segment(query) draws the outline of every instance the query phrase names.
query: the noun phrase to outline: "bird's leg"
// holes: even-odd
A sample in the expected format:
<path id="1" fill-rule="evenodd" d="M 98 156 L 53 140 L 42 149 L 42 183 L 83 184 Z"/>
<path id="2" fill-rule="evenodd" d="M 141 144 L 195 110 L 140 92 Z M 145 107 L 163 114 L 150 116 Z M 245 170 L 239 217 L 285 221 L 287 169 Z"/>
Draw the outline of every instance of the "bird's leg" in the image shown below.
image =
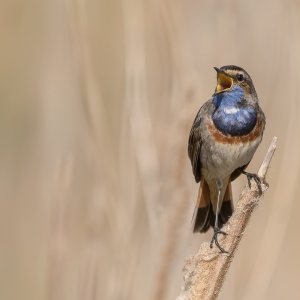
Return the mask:
<path id="1" fill-rule="evenodd" d="M 222 188 L 222 181 L 219 179 L 217 179 L 216 182 L 218 190 L 218 194 L 217 203 L 215 220 L 214 229 L 214 234 L 211 241 L 210 246 L 211 249 L 213 247 L 213 243 L 217 244 L 216 245 L 222 253 L 229 253 L 223 249 L 220 245 L 218 241 L 218 234 L 228 235 L 225 232 L 220 230 L 218 226 L 219 204 L 220 206 L 220 196 Z"/>
<path id="2" fill-rule="evenodd" d="M 258 188 L 261 195 L 262 193 L 261 181 L 258 175 L 254 173 L 250 173 L 243 170 L 239 170 L 241 173 L 247 176 L 248 183 L 250 190 L 251 188 L 251 179 L 255 179 L 254 180 L 256 183 L 258 187 Z"/>

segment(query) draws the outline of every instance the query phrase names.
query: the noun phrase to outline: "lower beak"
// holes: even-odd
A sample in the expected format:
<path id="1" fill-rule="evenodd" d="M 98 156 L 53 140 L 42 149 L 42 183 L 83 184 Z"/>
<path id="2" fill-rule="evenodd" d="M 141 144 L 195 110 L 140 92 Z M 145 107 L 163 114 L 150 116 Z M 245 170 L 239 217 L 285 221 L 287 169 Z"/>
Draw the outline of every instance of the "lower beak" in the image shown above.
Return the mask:
<path id="1" fill-rule="evenodd" d="M 217 72 L 217 86 L 215 92 L 215 94 L 219 94 L 219 93 L 227 91 L 231 89 L 233 85 L 233 79 L 227 75 L 224 71 L 215 67 L 215 69 Z"/>

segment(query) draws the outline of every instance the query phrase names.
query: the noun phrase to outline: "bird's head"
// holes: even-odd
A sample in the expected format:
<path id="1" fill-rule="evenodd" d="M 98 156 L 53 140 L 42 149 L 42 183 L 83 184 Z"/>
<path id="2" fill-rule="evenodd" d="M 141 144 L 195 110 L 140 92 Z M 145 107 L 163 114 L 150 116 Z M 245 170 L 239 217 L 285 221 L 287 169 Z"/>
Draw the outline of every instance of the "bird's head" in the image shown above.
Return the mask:
<path id="1" fill-rule="evenodd" d="M 215 95 L 226 92 L 230 91 L 235 86 L 241 87 L 243 90 L 245 94 L 251 94 L 255 93 L 256 95 L 255 89 L 250 76 L 249 75 L 245 70 L 239 67 L 232 65 L 228 65 L 230 66 L 224 66 L 219 69 L 220 68 L 214 68 L 217 72 L 217 84 L 214 96 Z"/>

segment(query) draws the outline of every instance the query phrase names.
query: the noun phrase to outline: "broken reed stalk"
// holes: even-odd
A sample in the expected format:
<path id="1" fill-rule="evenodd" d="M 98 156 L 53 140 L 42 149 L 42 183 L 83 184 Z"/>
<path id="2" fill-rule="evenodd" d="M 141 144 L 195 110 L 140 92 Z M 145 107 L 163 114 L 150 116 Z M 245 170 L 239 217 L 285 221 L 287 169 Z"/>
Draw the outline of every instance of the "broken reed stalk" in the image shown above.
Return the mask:
<path id="1" fill-rule="evenodd" d="M 191 300 L 195 299 L 210 300 L 217 299 L 221 288 L 224 282 L 227 273 L 243 235 L 245 229 L 249 221 L 253 211 L 257 206 L 264 193 L 268 186 L 265 180 L 266 176 L 271 160 L 276 148 L 277 141 L 277 137 L 274 137 L 263 162 L 257 174 L 261 178 L 263 194 L 260 193 L 254 181 L 252 180 L 251 190 L 247 185 L 242 192 L 237 206 L 232 216 L 225 226 L 221 229 L 228 234 L 225 236 L 219 236 L 219 241 L 221 245 L 228 253 L 221 253 L 215 245 L 212 250 L 207 242 L 201 244 L 200 249 L 196 255 L 186 261 L 183 269 L 184 273 L 184 283 L 181 295 L 177 296 L 177 300 Z"/>

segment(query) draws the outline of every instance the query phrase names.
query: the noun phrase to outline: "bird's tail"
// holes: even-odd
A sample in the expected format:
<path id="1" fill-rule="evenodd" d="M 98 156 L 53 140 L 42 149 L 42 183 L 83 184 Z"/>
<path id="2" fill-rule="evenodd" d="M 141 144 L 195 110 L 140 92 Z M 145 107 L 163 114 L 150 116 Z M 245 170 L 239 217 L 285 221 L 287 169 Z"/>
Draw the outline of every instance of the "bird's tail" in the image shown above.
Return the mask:
<path id="1" fill-rule="evenodd" d="M 212 204 L 210 200 L 210 192 L 209 187 L 206 181 L 202 178 L 200 182 L 199 190 L 198 195 L 197 204 L 193 215 L 192 224 L 193 233 L 199 232 L 204 234 L 210 227 L 214 227 L 215 219 L 215 214 L 213 210 Z M 232 195 L 231 182 L 229 181 L 226 189 L 219 214 L 218 225 L 220 229 L 229 219 L 233 212 L 233 206 Z"/>

